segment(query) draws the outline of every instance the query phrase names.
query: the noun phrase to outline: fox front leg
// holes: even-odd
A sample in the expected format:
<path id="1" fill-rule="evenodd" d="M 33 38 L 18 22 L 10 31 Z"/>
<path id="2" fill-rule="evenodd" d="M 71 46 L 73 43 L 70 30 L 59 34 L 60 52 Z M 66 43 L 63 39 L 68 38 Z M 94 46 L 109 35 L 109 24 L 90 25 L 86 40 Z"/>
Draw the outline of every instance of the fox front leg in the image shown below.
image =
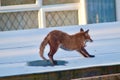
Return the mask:
<path id="1" fill-rule="evenodd" d="M 88 57 L 88 56 L 82 49 L 78 49 L 80 50 L 76 50 L 84 56 L 84 57 Z"/>
<path id="2" fill-rule="evenodd" d="M 83 48 L 76 50 L 83 55 L 85 57 L 96 57 L 93 55 L 91 55 Z"/>
<path id="3" fill-rule="evenodd" d="M 82 50 L 85 54 L 86 55 L 88 56 L 86 57 L 95 57 L 95 56 L 88 53 L 85 48 L 82 48 Z"/>

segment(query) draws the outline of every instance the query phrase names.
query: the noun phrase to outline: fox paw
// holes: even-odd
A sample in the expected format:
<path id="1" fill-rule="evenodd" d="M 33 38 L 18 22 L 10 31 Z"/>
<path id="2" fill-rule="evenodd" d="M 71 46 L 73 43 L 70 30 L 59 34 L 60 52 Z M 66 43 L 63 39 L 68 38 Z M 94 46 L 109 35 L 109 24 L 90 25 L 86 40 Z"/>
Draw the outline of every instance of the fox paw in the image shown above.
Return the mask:
<path id="1" fill-rule="evenodd" d="M 94 55 L 89 55 L 89 57 L 93 58 L 94 57 L 96 56 Z"/>
<path id="2" fill-rule="evenodd" d="M 54 61 L 54 65 L 57 65 L 57 61 Z"/>

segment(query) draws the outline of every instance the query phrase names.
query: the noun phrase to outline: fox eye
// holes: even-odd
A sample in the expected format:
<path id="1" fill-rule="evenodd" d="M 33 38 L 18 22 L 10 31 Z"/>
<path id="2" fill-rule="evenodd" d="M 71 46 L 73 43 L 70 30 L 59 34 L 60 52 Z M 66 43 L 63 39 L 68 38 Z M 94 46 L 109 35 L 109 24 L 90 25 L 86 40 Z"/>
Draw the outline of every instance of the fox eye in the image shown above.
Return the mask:
<path id="1" fill-rule="evenodd" d="M 86 32 L 85 34 L 86 38 L 88 35 Z"/>

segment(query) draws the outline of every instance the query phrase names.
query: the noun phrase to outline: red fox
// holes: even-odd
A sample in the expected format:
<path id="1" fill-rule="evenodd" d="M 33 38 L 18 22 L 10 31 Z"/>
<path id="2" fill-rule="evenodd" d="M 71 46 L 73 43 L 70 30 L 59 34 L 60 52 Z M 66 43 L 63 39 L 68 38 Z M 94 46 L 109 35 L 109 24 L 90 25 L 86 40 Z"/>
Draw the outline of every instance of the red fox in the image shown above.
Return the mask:
<path id="1" fill-rule="evenodd" d="M 94 57 L 94 55 L 90 55 L 86 50 L 84 47 L 86 46 L 86 42 L 91 41 L 89 42 L 93 42 L 93 41 L 88 33 L 89 31 L 90 30 L 84 31 L 81 27 L 80 32 L 76 33 L 77 34 L 70 35 L 64 32 L 58 30 L 54 30 L 49 33 L 45 38 L 41 44 L 40 46 L 40 50 L 39 53 L 41 57 L 45 60 L 47 60 L 43 55 L 44 49 L 47 44 L 49 44 L 50 48 L 50 50 L 48 54 L 49 59 L 51 63 L 52 64 L 54 65 L 58 63 L 55 61 L 54 61 L 53 57 L 56 52 L 57 51 L 59 47 L 65 50 L 75 50 L 82 54 L 84 57 Z"/>

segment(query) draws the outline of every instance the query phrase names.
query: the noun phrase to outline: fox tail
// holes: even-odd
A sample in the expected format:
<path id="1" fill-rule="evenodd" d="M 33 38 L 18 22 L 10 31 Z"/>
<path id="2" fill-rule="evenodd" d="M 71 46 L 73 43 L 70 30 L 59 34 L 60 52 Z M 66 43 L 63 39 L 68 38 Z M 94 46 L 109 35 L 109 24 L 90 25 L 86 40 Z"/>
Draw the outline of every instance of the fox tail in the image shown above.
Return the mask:
<path id="1" fill-rule="evenodd" d="M 44 55 L 44 49 L 48 42 L 48 34 L 43 41 L 40 46 L 40 51 L 39 52 L 40 56 L 42 59 L 47 60 L 44 56 L 43 53 Z"/>

